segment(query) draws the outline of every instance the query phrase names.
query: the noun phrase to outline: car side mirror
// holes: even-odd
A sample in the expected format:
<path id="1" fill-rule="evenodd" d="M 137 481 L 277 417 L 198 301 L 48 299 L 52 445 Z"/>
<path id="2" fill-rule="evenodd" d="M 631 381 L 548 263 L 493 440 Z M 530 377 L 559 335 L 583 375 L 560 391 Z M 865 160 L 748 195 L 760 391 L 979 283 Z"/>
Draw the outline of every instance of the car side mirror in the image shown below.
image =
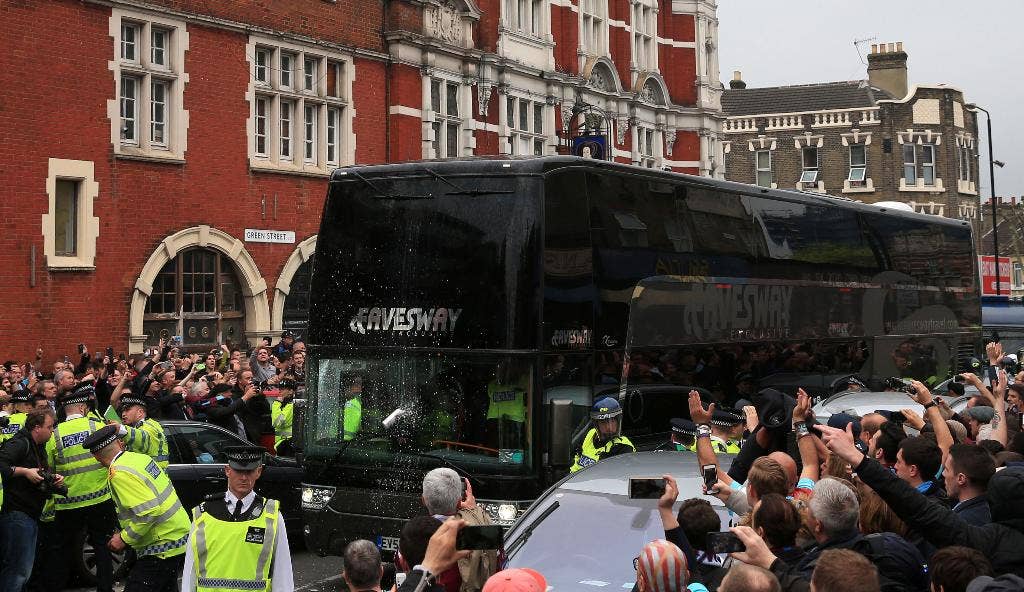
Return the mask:
<path id="1" fill-rule="evenodd" d="M 555 399 L 550 402 L 549 407 L 551 441 L 549 458 L 552 467 L 561 468 L 570 467 L 572 460 L 571 440 L 572 420 L 572 401 L 565 399 Z"/>

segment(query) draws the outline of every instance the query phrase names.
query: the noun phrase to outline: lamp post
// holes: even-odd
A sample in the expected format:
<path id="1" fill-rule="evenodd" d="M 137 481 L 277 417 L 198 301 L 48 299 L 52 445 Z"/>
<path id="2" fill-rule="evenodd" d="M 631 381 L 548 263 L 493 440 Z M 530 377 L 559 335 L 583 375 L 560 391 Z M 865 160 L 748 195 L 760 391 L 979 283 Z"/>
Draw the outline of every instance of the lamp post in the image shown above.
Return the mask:
<path id="1" fill-rule="evenodd" d="M 1003 162 L 994 160 L 992 148 L 992 134 L 991 117 L 989 111 L 973 103 L 969 103 L 964 106 L 973 112 L 982 111 L 986 114 L 987 125 L 988 145 L 990 167 L 990 185 L 991 203 L 993 222 L 993 237 L 996 293 L 999 297 L 1001 294 L 1001 285 L 999 269 L 999 255 L 997 208 L 996 195 L 994 185 L 994 169 L 995 165 L 1004 166 Z"/>

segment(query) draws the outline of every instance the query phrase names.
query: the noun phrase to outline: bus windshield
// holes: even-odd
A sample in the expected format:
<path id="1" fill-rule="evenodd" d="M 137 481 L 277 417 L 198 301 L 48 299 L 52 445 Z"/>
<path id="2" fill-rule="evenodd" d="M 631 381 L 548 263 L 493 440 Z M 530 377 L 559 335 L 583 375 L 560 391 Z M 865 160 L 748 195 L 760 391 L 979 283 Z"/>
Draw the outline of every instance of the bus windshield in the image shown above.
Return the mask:
<path id="1" fill-rule="evenodd" d="M 484 354 L 436 353 L 375 352 L 319 358 L 310 370 L 315 372 L 306 389 L 315 389 L 307 425 L 306 454 L 311 457 L 337 457 L 345 464 L 392 466 L 452 465 L 473 473 L 514 475 L 527 471 L 532 464 L 533 384 L 534 358 Z"/>

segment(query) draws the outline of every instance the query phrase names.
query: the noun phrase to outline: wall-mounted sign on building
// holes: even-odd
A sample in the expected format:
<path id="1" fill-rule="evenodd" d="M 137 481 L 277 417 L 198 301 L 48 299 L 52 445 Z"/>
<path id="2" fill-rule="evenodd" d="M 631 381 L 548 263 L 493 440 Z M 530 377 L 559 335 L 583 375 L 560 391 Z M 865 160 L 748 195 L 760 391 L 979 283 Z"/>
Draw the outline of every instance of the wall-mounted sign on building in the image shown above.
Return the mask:
<path id="1" fill-rule="evenodd" d="M 289 231 L 271 230 L 245 229 L 244 242 L 278 243 L 289 244 L 295 244 L 295 231 Z"/>

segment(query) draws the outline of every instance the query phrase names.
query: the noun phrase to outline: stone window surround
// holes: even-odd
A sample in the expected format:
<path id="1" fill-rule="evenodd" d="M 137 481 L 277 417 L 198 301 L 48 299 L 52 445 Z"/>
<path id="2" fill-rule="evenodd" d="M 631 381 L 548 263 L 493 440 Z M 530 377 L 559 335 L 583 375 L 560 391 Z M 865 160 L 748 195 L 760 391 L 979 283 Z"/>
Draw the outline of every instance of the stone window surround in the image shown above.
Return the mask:
<path id="1" fill-rule="evenodd" d="M 99 219 L 93 215 L 95 200 L 98 196 L 98 184 L 95 180 L 94 162 L 88 161 L 48 158 L 48 173 L 45 186 L 48 199 L 48 208 L 41 218 L 46 266 L 51 271 L 91 271 L 95 269 L 96 244 L 99 233 Z M 58 180 L 73 180 L 79 183 L 76 212 L 76 254 L 72 256 L 56 256 L 56 185 Z"/>
<path id="2" fill-rule="evenodd" d="M 551 107 L 544 97 L 529 96 L 510 92 L 503 95 L 504 99 L 502 107 L 504 121 L 499 121 L 500 129 L 506 130 L 504 134 L 499 135 L 499 151 L 503 154 L 514 154 L 512 136 L 529 138 L 532 144 L 533 140 L 540 139 L 544 141 L 545 148 L 542 150 L 542 154 L 547 154 L 547 146 L 553 143 L 549 130 L 548 120 L 553 119 L 553 115 L 550 111 Z M 508 121 L 508 109 L 507 104 L 510 99 L 515 101 L 515 115 L 520 116 L 520 110 L 522 106 L 522 101 L 526 101 L 529 105 L 530 111 L 528 115 L 528 127 L 534 123 L 534 115 L 533 110 L 538 103 L 542 108 L 542 132 L 520 129 L 517 121 Z M 534 154 L 531 147 L 530 155 Z"/>
<path id="3" fill-rule="evenodd" d="M 853 144 L 863 144 L 865 147 L 865 158 L 867 163 L 867 146 L 871 145 L 872 137 L 872 132 L 862 132 L 857 128 L 853 128 L 850 133 L 841 134 L 841 141 L 843 146 L 847 147 Z M 851 182 L 847 178 L 844 182 L 841 193 L 871 193 L 875 191 L 872 178 L 866 175 L 863 186 L 857 187 L 851 186 Z"/>
<path id="4" fill-rule="evenodd" d="M 637 72 L 659 72 L 658 25 L 659 3 L 655 0 L 629 0 L 630 8 L 630 19 L 631 49 L 630 53 L 631 69 Z M 641 64 L 636 61 L 637 51 L 637 44 L 642 38 L 651 42 L 651 51 L 646 57 L 646 63 Z M 644 28 L 646 32 L 639 32 L 636 21 L 636 14 L 642 14 L 645 9 L 649 12 L 649 19 Z"/>
<path id="5" fill-rule="evenodd" d="M 437 116 L 432 109 L 431 92 L 431 81 L 435 79 L 442 81 L 441 101 L 443 106 L 446 96 L 444 86 L 448 83 L 454 83 L 458 85 L 458 116 L 460 121 L 459 136 L 457 143 L 457 154 L 447 156 L 452 158 L 462 156 L 474 155 L 476 147 L 476 142 L 473 132 L 476 127 L 473 117 L 471 90 L 471 82 L 464 79 L 462 75 L 433 68 L 423 70 L 421 74 L 422 100 L 423 108 L 421 114 L 423 144 L 422 151 L 422 158 L 426 159 L 439 158 L 434 153 L 432 143 L 435 139 L 432 124 L 437 120 Z M 441 114 L 442 121 L 453 121 L 452 117 Z M 503 104 L 499 113 L 505 108 Z"/>
<path id="6" fill-rule="evenodd" d="M 185 53 L 189 48 L 189 37 L 185 21 L 145 12 L 113 8 L 108 23 L 108 32 L 112 39 L 113 58 L 107 65 L 113 75 L 115 84 L 114 98 L 107 100 L 107 113 L 110 124 L 111 141 L 115 157 L 183 163 L 187 145 L 187 133 L 189 125 L 189 112 L 183 108 L 184 88 L 190 78 L 185 69 Z M 137 124 L 137 143 L 124 143 L 121 139 L 120 103 L 122 75 L 137 74 L 142 81 L 136 101 L 139 105 Z M 165 146 L 151 146 L 148 140 L 150 115 L 150 79 L 154 75 L 169 82 L 169 89 L 165 111 L 166 124 L 165 133 L 168 140 Z M 151 66 L 149 52 L 150 40 L 149 33 L 153 24 L 171 32 L 168 49 L 165 53 L 169 67 Z M 137 63 L 121 60 L 121 33 L 123 20 L 139 25 L 139 37 L 136 43 Z"/>
<path id="7" fill-rule="evenodd" d="M 938 164 L 939 150 L 934 150 L 935 179 L 933 185 L 925 185 L 923 177 L 918 176 L 915 185 L 907 186 L 904 175 L 900 174 L 898 192 L 915 192 L 938 193 L 946 191 L 942 178 L 938 176 Z M 932 144 L 937 147 L 942 144 L 942 133 L 934 132 L 930 129 L 924 130 L 907 129 L 898 133 L 898 143 L 902 145 L 908 143 L 919 144 Z"/>
<path id="8" fill-rule="evenodd" d="M 756 156 L 757 152 L 765 150 L 769 151 L 769 157 L 772 161 L 772 167 L 774 164 L 774 157 L 770 154 L 777 149 L 777 139 L 772 137 L 768 137 L 764 135 L 760 135 L 756 138 L 748 141 L 748 151 L 753 152 L 754 156 L 755 184 L 756 184 L 756 177 L 757 167 Z M 723 142 L 724 155 L 731 152 L 731 142 Z M 778 189 L 778 184 L 774 180 L 774 169 L 772 173 L 773 180 L 771 184 L 771 189 Z"/>
<path id="9" fill-rule="evenodd" d="M 958 150 L 958 167 L 960 166 L 959 161 L 960 156 L 959 151 L 964 150 L 968 150 L 970 155 L 974 155 L 975 145 L 975 139 L 972 134 L 965 132 L 955 134 L 955 140 Z M 977 195 L 978 193 L 976 182 L 974 179 L 962 180 L 958 176 L 958 182 L 957 187 L 958 193 L 972 195 Z M 971 172 L 968 168 L 968 177 Z M 968 163 L 969 168 L 970 162 L 971 158 Z"/>
<path id="10" fill-rule="evenodd" d="M 511 34 L 519 40 L 553 47 L 554 43 L 551 32 L 551 23 L 550 19 L 551 9 L 551 0 L 539 0 L 541 11 L 539 26 L 540 30 L 535 32 L 530 30 L 532 23 L 532 12 L 534 0 L 525 0 L 526 5 L 531 14 L 527 28 L 523 29 L 518 26 L 518 5 L 521 0 L 501 0 L 501 14 L 499 31 Z"/>
<path id="11" fill-rule="evenodd" d="M 819 150 L 823 149 L 824 140 L 824 136 L 820 135 L 814 135 L 810 132 L 806 132 L 802 135 L 793 137 L 795 148 L 800 151 L 806 148 L 812 147 L 812 143 Z M 819 173 L 817 182 L 814 184 L 802 183 L 798 180 L 795 184 L 795 189 L 802 190 L 820 192 L 826 192 L 822 177 L 820 173 L 821 168 L 820 160 L 822 155 L 818 154 L 819 164 Z M 801 155 L 801 171 L 803 167 L 802 154 Z"/>
<path id="12" fill-rule="evenodd" d="M 608 0 L 589 0 L 596 9 L 592 12 L 584 10 L 584 4 L 587 0 L 579 0 L 579 55 L 594 55 L 598 57 L 609 57 L 609 25 Z M 584 42 L 587 37 L 585 33 L 585 26 L 589 25 L 591 32 L 596 22 L 600 38 L 597 43 L 597 51 L 592 51 L 592 45 L 584 50 Z M 590 19 L 589 24 L 586 19 Z"/>
<path id="13" fill-rule="evenodd" d="M 246 123 L 249 165 L 253 171 L 290 173 L 317 176 L 328 176 L 334 167 L 354 164 L 356 136 L 353 127 L 355 108 L 351 100 L 355 77 L 354 58 L 350 55 L 321 47 L 252 34 L 245 45 L 246 59 L 249 66 L 249 82 L 245 98 L 249 105 L 249 116 Z M 278 57 L 282 49 L 297 56 L 291 89 L 281 89 L 277 83 L 279 58 L 272 60 L 266 67 L 272 81 L 269 85 L 255 82 L 255 59 L 257 47 L 270 49 Z M 256 95 L 272 98 L 267 120 L 268 156 L 258 155 L 255 150 Z M 308 100 L 317 105 L 316 156 L 315 162 L 308 162 L 303 158 L 305 125 L 303 104 Z M 292 101 L 292 161 L 280 160 L 280 102 L 282 98 Z M 338 141 L 336 162 L 327 163 L 327 108 L 337 109 L 340 113 L 337 132 Z M 313 92 L 299 90 L 306 52 L 318 60 L 317 90 Z M 341 65 L 339 86 L 341 97 L 326 97 L 326 66 L 329 61 Z"/>

